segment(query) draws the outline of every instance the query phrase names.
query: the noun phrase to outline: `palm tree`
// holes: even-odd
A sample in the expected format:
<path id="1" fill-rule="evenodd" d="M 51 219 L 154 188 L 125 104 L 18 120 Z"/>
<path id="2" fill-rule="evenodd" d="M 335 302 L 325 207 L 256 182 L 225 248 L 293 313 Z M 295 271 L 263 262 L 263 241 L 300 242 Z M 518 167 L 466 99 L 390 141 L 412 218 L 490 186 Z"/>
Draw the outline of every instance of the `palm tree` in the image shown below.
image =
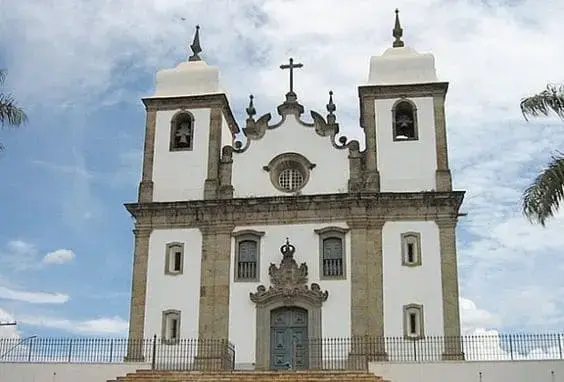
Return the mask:
<path id="1" fill-rule="evenodd" d="M 538 175 L 534 181 L 524 192 L 522 198 L 522 205 L 523 211 L 531 223 L 539 223 L 544 227 L 548 219 L 554 216 L 564 199 L 564 155 L 558 151 L 557 155 L 553 155 L 547 167 Z M 543 115 L 547 117 L 551 111 L 564 120 L 564 85 L 548 85 L 546 89 L 539 93 L 521 100 L 520 106 L 524 117 L 528 120 L 527 116 L 537 117 Z"/>
<path id="2" fill-rule="evenodd" d="M 6 76 L 6 71 L 0 69 L 0 127 L 4 127 L 8 126 L 13 127 L 17 127 L 23 125 L 27 120 L 26 114 L 22 108 L 18 106 L 14 98 L 11 94 L 5 93 L 1 90 L 4 83 Z M 3 148 L 0 142 L 0 150 Z"/>

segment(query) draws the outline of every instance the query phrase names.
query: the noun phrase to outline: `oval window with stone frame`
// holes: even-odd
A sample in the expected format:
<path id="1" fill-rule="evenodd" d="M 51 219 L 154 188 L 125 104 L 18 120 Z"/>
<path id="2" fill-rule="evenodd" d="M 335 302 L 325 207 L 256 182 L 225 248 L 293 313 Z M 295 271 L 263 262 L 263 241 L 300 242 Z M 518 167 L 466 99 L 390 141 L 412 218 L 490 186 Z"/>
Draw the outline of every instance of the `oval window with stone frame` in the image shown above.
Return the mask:
<path id="1" fill-rule="evenodd" d="M 305 187 L 309 180 L 310 176 L 310 172 L 316 165 L 312 163 L 302 155 L 297 153 L 286 152 L 278 155 L 269 162 L 270 163 L 262 168 L 269 173 L 271 182 L 277 190 L 286 193 L 298 193 Z"/>

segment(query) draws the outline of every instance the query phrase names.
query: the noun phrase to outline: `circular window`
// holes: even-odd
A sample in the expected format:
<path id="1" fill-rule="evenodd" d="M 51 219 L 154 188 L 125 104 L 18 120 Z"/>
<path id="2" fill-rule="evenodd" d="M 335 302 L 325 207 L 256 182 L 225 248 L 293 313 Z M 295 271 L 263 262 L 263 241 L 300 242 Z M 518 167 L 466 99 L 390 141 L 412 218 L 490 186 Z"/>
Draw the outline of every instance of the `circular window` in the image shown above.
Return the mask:
<path id="1" fill-rule="evenodd" d="M 262 168 L 270 173 L 270 179 L 274 187 L 280 191 L 287 193 L 297 193 L 305 187 L 309 180 L 310 172 L 315 166 L 315 164 L 310 163 L 306 158 L 299 154 L 295 153 L 283 153 L 272 159 L 268 165 Z"/>
<path id="2" fill-rule="evenodd" d="M 304 177 L 301 172 L 296 168 L 286 168 L 280 172 L 278 179 L 279 186 L 284 190 L 290 192 L 295 191 L 300 189 L 304 183 Z"/>

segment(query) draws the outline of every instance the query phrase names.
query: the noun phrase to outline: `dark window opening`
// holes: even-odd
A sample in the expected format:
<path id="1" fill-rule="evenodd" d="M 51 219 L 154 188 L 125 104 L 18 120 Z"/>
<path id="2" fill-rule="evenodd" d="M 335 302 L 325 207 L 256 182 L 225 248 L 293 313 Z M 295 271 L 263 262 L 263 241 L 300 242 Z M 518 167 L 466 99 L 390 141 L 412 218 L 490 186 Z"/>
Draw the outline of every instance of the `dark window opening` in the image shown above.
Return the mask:
<path id="1" fill-rule="evenodd" d="M 406 101 L 402 101 L 395 106 L 394 113 L 394 136 L 395 140 L 404 140 L 417 139 L 416 129 L 415 114 L 415 110 L 411 103 Z"/>

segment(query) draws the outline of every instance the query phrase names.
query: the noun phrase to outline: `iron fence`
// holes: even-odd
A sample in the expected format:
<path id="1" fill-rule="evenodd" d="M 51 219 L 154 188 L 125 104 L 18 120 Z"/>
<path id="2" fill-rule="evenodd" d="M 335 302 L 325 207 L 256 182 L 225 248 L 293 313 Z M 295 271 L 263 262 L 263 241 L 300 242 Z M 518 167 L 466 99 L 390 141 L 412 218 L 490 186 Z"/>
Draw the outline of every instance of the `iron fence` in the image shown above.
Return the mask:
<path id="1" fill-rule="evenodd" d="M 138 341 L 121 338 L 116 339 L 108 338 L 41 338 L 36 336 L 25 338 L 0 338 L 0 362 L 59 363 L 108 363 L 141 362 L 151 364 L 151 368 L 155 370 L 233 370 L 235 363 L 235 347 L 228 340 L 200 339 L 181 339 L 174 341 L 168 341 L 155 337 Z"/>
<path id="2" fill-rule="evenodd" d="M 329 370 L 345 369 L 350 370 L 365 369 L 369 362 L 437 362 L 445 360 L 484 361 L 508 361 L 548 359 L 564 359 L 564 334 L 493 334 L 456 337 L 427 336 L 419 339 L 409 339 L 402 337 L 315 338 L 296 344 L 289 359 L 283 361 L 288 367 Z M 0 338 L 0 362 L 61 363 L 118 363 L 138 361 L 150 364 L 152 369 L 181 370 L 235 370 L 235 346 L 227 340 L 181 339 L 174 342 L 168 342 L 156 337 L 139 341 L 122 338 L 53 338 L 30 337 L 22 339 Z M 247 355 L 241 355 L 241 359 L 248 363 Z"/>
<path id="3" fill-rule="evenodd" d="M 564 335 L 556 333 L 546 334 L 500 334 L 493 332 L 491 334 L 459 336 L 455 337 L 431 336 L 420 338 L 392 337 L 367 337 L 309 339 L 309 346 L 310 360 L 324 369 L 349 368 L 365 368 L 367 362 L 435 362 L 449 360 L 482 361 L 506 361 L 552 359 L 563 359 L 564 343 Z"/>

